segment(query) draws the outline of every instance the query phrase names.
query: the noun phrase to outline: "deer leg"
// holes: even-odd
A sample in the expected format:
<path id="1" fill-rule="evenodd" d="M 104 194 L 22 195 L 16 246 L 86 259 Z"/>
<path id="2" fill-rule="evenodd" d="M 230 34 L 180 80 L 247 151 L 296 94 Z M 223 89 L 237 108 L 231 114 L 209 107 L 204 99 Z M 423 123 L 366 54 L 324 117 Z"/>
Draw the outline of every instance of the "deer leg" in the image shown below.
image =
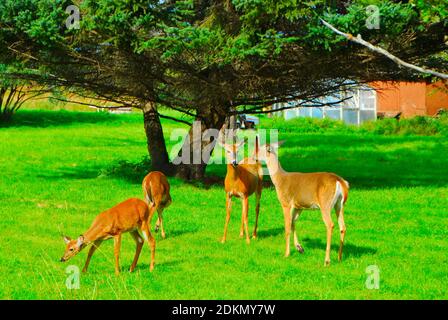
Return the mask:
<path id="1" fill-rule="evenodd" d="M 329 209 L 321 209 L 322 213 L 323 220 L 325 224 L 327 232 L 327 241 L 326 248 L 325 261 L 324 265 L 326 266 L 330 265 L 330 256 L 331 244 L 332 232 L 334 227 L 334 223 L 332 222 L 331 215 L 331 210 Z"/>
<path id="2" fill-rule="evenodd" d="M 244 219 L 244 226 L 246 238 L 246 243 L 249 244 L 250 242 L 250 240 L 248 228 L 248 204 L 248 197 L 244 197 L 243 200 L 243 204 L 242 208 Z"/>
<path id="3" fill-rule="evenodd" d="M 291 210 L 290 206 L 283 206 L 284 218 L 285 234 L 286 246 L 285 253 L 285 257 L 289 257 L 290 253 L 290 244 L 291 224 Z"/>
<path id="4" fill-rule="evenodd" d="M 114 237 L 114 247 L 115 265 L 115 273 L 118 275 L 120 272 L 119 262 L 119 258 L 121 243 L 121 234 L 118 234 L 118 235 Z"/>
<path id="5" fill-rule="evenodd" d="M 256 210 L 255 225 L 253 233 L 253 238 L 256 238 L 257 236 L 258 220 L 259 216 L 260 202 L 261 194 L 261 190 L 257 190 L 256 195 Z"/>
<path id="6" fill-rule="evenodd" d="M 300 253 L 304 253 L 304 249 L 303 248 L 300 244 L 298 240 L 296 229 L 296 222 L 299 216 L 300 216 L 301 210 L 295 208 L 291 208 L 291 227 L 294 239 L 294 243 L 295 247 L 299 252 Z"/>
<path id="7" fill-rule="evenodd" d="M 157 206 L 154 204 L 150 212 L 150 216 L 151 218 L 150 223 L 151 223 L 153 215 L 154 215 L 157 210 L 158 212 L 158 206 Z M 158 233 L 160 226 L 160 216 L 158 215 L 155 225 L 155 233 Z"/>
<path id="8" fill-rule="evenodd" d="M 228 223 L 229 223 L 231 211 L 232 199 L 230 195 L 228 193 L 226 196 L 226 217 L 224 229 L 224 233 L 223 237 L 221 241 L 223 243 L 225 243 L 227 234 Z"/>
<path id="9" fill-rule="evenodd" d="M 142 233 L 144 238 L 147 242 L 150 248 L 151 252 L 151 258 L 150 267 L 150 271 L 153 271 L 154 267 L 155 253 L 155 239 L 152 235 L 149 227 L 148 222 L 143 222 L 142 227 Z"/>
<path id="10" fill-rule="evenodd" d="M 242 210 L 241 219 L 241 223 L 239 237 L 242 238 L 244 237 L 244 210 Z"/>
<path id="11" fill-rule="evenodd" d="M 161 235 L 164 240 L 166 237 L 165 231 L 163 225 L 163 209 L 159 208 L 157 209 L 158 215 L 158 223 L 160 227 L 161 231 Z M 156 227 L 157 229 L 157 224 Z"/>
<path id="12" fill-rule="evenodd" d="M 130 272 L 133 272 L 137 264 L 141 250 L 143 246 L 143 240 L 141 236 L 139 234 L 137 230 L 131 232 L 131 236 L 132 236 L 136 243 L 136 250 L 133 261 L 130 268 Z"/>
<path id="13" fill-rule="evenodd" d="M 336 214 L 338 219 L 338 223 L 340 231 L 340 245 L 338 255 L 338 260 L 342 262 L 342 256 L 344 241 L 346 230 L 344 219 L 344 211 L 343 207 L 342 200 L 335 206 Z"/>
<path id="14" fill-rule="evenodd" d="M 82 270 L 82 272 L 87 272 L 88 267 L 92 256 L 93 254 L 100 245 L 102 242 L 102 240 L 96 240 L 92 245 L 89 250 L 87 258 L 84 266 Z"/>

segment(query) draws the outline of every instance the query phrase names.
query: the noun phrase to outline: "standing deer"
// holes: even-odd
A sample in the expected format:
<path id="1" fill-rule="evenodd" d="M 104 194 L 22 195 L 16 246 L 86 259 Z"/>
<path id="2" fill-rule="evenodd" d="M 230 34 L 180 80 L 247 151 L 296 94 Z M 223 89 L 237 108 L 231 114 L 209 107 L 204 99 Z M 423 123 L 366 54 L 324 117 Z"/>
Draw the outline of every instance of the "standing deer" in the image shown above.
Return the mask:
<path id="1" fill-rule="evenodd" d="M 256 137 L 255 148 L 255 153 L 253 157 L 243 159 L 239 164 L 237 161 L 238 148 L 244 144 L 244 140 L 237 144 L 222 144 L 226 151 L 227 165 L 227 173 L 225 179 L 226 205 L 226 218 L 222 243 L 226 241 L 227 230 L 231 212 L 232 197 L 234 196 L 242 199 L 242 215 L 240 233 L 240 237 L 243 237 L 243 229 L 244 227 L 246 238 L 246 242 L 250 243 L 248 228 L 248 200 L 249 196 L 255 193 L 256 199 L 256 216 L 255 225 L 253 233 L 253 238 L 257 237 L 257 229 L 263 178 L 261 165 L 258 160 L 258 137 Z"/>
<path id="2" fill-rule="evenodd" d="M 290 240 L 291 228 L 294 235 L 294 243 L 297 250 L 302 254 L 304 251 L 297 238 L 295 223 L 303 209 L 320 209 L 327 231 L 327 239 L 325 261 L 325 265 L 330 265 L 330 252 L 332 232 L 334 225 L 331 218 L 331 212 L 333 208 L 335 209 L 340 230 L 340 245 L 338 257 L 340 262 L 342 258 L 342 253 L 346 228 L 344 222 L 344 205 L 347 200 L 348 195 L 349 185 L 347 181 L 333 173 L 322 172 L 312 173 L 287 172 L 283 170 L 278 159 L 277 153 L 278 147 L 284 143 L 283 142 L 267 144 L 260 148 L 260 159 L 265 160 L 268 170 L 277 193 L 278 198 L 283 209 L 285 227 L 286 245 L 285 257 L 290 256 Z"/>
<path id="3" fill-rule="evenodd" d="M 119 256 L 121 244 L 121 237 L 123 233 L 129 232 L 136 242 L 136 250 L 133 262 L 130 268 L 130 273 L 135 269 L 143 244 L 143 240 L 138 231 L 141 231 L 149 246 L 151 251 L 150 271 L 154 270 L 155 248 L 155 240 L 150 231 L 150 227 L 149 223 L 152 217 L 147 205 L 142 199 L 131 198 L 99 214 L 94 220 L 90 228 L 84 234 L 73 240 L 66 236 L 63 237 L 66 244 L 66 250 L 60 261 L 64 262 L 70 259 L 86 247 L 91 244 L 91 246 L 82 272 L 87 272 L 91 257 L 104 240 L 114 238 L 115 272 L 118 275 L 120 271 L 119 264 Z"/>
<path id="4" fill-rule="evenodd" d="M 156 210 L 158 214 L 155 231 L 158 232 L 160 226 L 162 238 L 165 239 L 165 231 L 163 225 L 163 210 L 171 204 L 172 200 L 170 194 L 170 186 L 166 177 L 162 172 L 157 171 L 153 171 L 146 175 L 142 182 L 142 186 L 145 198 L 148 204 L 151 213 L 151 217 Z"/>

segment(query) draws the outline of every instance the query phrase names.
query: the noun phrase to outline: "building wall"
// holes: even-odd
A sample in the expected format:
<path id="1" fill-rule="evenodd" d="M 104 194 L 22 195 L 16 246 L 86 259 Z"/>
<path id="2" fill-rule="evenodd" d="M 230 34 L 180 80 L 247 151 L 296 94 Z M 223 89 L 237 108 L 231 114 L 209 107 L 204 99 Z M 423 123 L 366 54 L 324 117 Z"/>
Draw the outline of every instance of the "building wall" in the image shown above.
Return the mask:
<path id="1" fill-rule="evenodd" d="M 382 113 L 388 113 L 392 114 L 392 113 L 396 114 L 400 112 L 399 97 L 399 92 L 397 88 L 397 85 L 389 82 L 375 82 L 370 85 L 376 90 L 377 94 L 377 112 Z"/>
<path id="2" fill-rule="evenodd" d="M 425 82 L 400 82 L 396 83 L 388 82 L 376 82 L 371 84 L 377 91 L 377 112 L 382 113 L 388 116 L 393 116 L 402 111 L 402 117 L 410 117 L 418 115 L 433 115 L 441 108 L 448 109 L 448 88 L 440 82 L 433 84 L 428 84 Z"/>
<path id="3" fill-rule="evenodd" d="M 448 110 L 448 86 L 444 86 L 442 82 L 438 82 L 436 83 L 427 85 L 426 90 L 426 97 L 427 115 L 435 115 L 439 109 L 443 108 Z"/>
<path id="4" fill-rule="evenodd" d="M 422 115 L 426 114 L 426 83 L 422 82 L 421 83 L 401 82 L 396 83 L 388 82 L 376 82 L 371 85 L 377 90 L 377 112 L 384 113 L 388 116 L 392 116 L 402 112 L 402 117 L 411 117 L 417 115 Z"/>

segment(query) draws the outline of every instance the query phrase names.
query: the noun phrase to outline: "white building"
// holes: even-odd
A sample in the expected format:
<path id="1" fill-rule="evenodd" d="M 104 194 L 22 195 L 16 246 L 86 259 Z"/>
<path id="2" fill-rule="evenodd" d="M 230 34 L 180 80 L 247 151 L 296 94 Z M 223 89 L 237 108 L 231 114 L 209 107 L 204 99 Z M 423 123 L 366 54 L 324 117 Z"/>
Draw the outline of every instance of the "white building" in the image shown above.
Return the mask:
<path id="1" fill-rule="evenodd" d="M 358 125 L 366 121 L 376 120 L 377 114 L 377 94 L 375 90 L 369 87 L 364 86 L 357 89 L 350 89 L 350 91 L 341 91 L 336 98 L 336 96 L 331 96 L 320 99 L 320 102 L 330 103 L 345 100 L 340 103 L 332 106 L 316 107 L 298 107 L 281 111 L 274 114 L 282 116 L 287 120 L 298 117 L 328 118 L 337 120 L 341 120 L 348 124 Z M 289 102 L 287 103 L 277 103 L 272 106 L 273 109 L 279 109 L 289 105 L 290 106 L 298 105 L 300 102 Z"/>

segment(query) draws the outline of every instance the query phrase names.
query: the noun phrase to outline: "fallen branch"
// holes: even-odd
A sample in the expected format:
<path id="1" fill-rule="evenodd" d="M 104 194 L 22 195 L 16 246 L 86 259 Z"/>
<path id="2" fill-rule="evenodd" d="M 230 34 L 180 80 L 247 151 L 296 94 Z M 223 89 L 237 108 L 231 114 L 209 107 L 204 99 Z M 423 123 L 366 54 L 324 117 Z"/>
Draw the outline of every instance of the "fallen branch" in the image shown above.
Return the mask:
<path id="1" fill-rule="evenodd" d="M 357 43 L 366 47 L 373 51 L 381 54 L 385 56 L 399 65 L 412 69 L 421 73 L 426 73 L 444 79 L 448 79 L 448 74 L 443 73 L 423 68 L 414 65 L 406 62 L 395 56 L 389 52 L 382 48 L 375 46 L 368 42 L 362 39 L 361 34 L 356 37 L 350 34 L 342 32 L 329 23 L 322 19 L 320 19 L 323 24 L 330 29 L 336 33 L 344 37 L 350 41 Z"/>

